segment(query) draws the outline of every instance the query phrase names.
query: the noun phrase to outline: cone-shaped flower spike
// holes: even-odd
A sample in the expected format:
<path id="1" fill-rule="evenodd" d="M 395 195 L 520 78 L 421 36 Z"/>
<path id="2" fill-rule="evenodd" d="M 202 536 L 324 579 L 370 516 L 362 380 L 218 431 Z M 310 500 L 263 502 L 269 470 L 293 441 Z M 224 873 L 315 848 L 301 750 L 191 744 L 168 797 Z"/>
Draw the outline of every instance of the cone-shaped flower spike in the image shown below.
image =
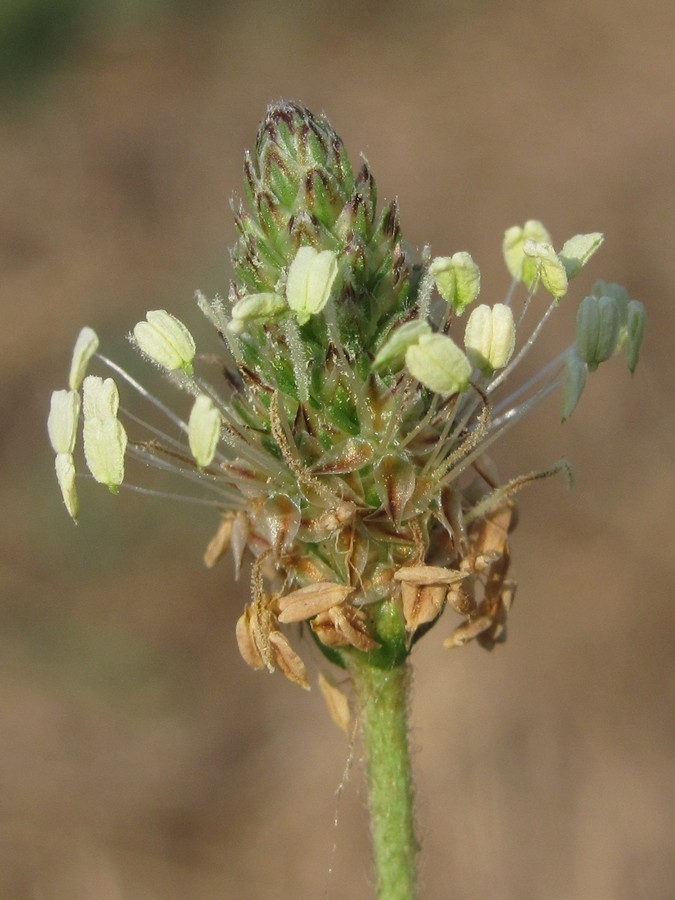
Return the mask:
<path id="1" fill-rule="evenodd" d="M 178 410 L 100 352 L 95 332 L 84 328 L 77 340 L 67 390 L 55 392 L 48 423 L 59 483 L 69 513 L 76 515 L 75 472 L 76 432 L 82 420 L 85 461 L 94 479 L 110 486 L 154 492 L 124 479 L 127 456 L 183 484 L 182 498 L 216 510 L 221 522 L 205 556 L 211 566 L 230 548 L 238 573 L 247 561 L 252 564 L 252 597 L 237 625 L 237 641 L 245 660 L 256 668 L 279 669 L 295 683 L 308 686 L 306 669 L 284 630 L 306 620 L 319 647 L 331 661 L 344 665 L 361 654 L 386 669 L 401 662 L 448 605 L 461 619 L 447 644 L 456 647 L 474 638 L 488 648 L 503 637 L 514 586 L 509 577 L 508 533 L 513 521 L 514 493 L 536 476 L 521 476 L 502 484 L 487 450 L 554 390 L 562 390 L 564 418 L 576 407 L 590 370 L 625 346 L 631 370 L 635 367 L 644 331 L 644 308 L 617 285 L 599 282 L 580 307 L 576 340 L 543 368 L 514 384 L 520 365 L 574 277 L 603 242 L 599 233 L 574 236 L 556 254 L 548 230 L 536 219 L 506 230 L 502 251 L 513 281 L 503 302 L 476 306 L 463 328 L 457 321 L 480 293 L 480 271 L 465 251 L 434 257 L 427 247 L 416 261 L 405 248 L 395 202 L 378 212 L 376 185 L 367 162 L 354 172 L 343 144 L 330 124 L 297 103 L 272 104 L 244 161 L 244 197 L 234 213 L 238 237 L 232 250 L 233 276 L 227 300 L 198 297 L 198 306 L 215 329 L 214 340 L 198 355 L 191 331 L 166 310 L 152 310 L 133 329 L 133 342 L 171 384 L 188 395 Z M 149 406 L 148 422 L 135 412 L 111 379 L 86 374 L 94 363 L 115 374 L 119 386 Z M 547 307 L 543 294 L 532 297 L 540 284 L 553 296 Z"/>

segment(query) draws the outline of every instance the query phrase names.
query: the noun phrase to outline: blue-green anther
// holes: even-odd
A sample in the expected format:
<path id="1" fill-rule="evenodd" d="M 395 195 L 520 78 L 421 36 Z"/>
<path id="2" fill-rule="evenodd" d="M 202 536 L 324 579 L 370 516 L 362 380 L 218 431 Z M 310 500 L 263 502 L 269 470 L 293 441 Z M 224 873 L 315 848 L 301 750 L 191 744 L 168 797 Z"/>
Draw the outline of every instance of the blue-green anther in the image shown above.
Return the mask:
<path id="1" fill-rule="evenodd" d="M 629 371 L 633 374 L 638 362 L 640 350 L 644 335 L 646 326 L 646 313 L 644 305 L 640 301 L 632 300 L 628 304 L 627 310 L 626 331 L 627 354 Z"/>
<path id="2" fill-rule="evenodd" d="M 603 296 L 599 297 L 588 296 L 581 302 L 577 315 L 577 328 L 576 347 L 580 359 L 587 364 L 589 370 L 594 371 L 600 363 L 610 358 L 617 348 L 621 332 L 622 319 L 620 305 L 614 297 Z"/>

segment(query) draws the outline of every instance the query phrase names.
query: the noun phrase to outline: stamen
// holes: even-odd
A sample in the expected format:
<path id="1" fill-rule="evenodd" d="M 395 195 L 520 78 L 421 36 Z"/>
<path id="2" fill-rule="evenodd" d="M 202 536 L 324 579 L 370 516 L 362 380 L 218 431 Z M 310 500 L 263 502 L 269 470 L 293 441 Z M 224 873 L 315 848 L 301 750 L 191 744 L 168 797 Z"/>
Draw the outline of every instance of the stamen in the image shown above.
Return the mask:
<path id="1" fill-rule="evenodd" d="M 132 387 L 143 397 L 158 409 L 187 435 L 187 424 L 165 404 L 145 388 L 120 366 L 116 363 L 98 352 L 96 356 L 111 369 L 116 372 Z"/>

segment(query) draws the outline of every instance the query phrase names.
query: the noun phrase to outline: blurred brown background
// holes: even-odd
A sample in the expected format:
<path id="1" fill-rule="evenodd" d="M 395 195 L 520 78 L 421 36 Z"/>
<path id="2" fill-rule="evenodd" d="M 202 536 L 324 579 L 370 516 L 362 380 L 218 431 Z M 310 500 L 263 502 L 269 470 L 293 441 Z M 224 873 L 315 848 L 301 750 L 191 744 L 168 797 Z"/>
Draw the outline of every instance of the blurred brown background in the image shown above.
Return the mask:
<path id="1" fill-rule="evenodd" d="M 650 329 L 635 378 L 615 359 L 591 378 L 581 407 L 564 427 L 554 400 L 502 443 L 498 458 L 507 477 L 569 456 L 578 476 L 572 493 L 557 479 L 523 494 L 514 554 L 520 589 L 507 644 L 489 655 L 475 646 L 448 652 L 440 644 L 452 623 L 443 623 L 416 648 L 413 717 L 424 900 L 622 900 L 671 898 L 675 889 L 673 509 L 673 321 L 675 7 L 666 0 L 407 3 L 171 3 L 4 0 L 0 17 L 0 218 L 2 530 L 0 542 L 0 896 L 3 900 L 364 899 L 371 895 L 369 853 L 358 752 L 337 811 L 335 795 L 350 752 L 318 696 L 244 667 L 232 634 L 247 585 L 233 589 L 230 569 L 204 570 L 199 557 L 216 521 L 207 511 L 82 487 L 82 524 L 72 527 L 57 492 L 45 427 L 49 391 L 64 385 L 73 339 L 82 323 L 96 327 L 111 355 L 126 357 L 124 335 L 148 308 L 165 307 L 199 329 L 192 291 L 226 292 L 233 230 L 228 201 L 240 188 L 241 160 L 270 99 L 293 98 L 326 113 L 356 159 L 361 150 L 369 157 L 382 197 L 399 196 L 406 240 L 443 254 L 466 248 L 482 266 L 484 300 L 500 300 L 507 285 L 499 248 L 504 228 L 534 216 L 549 225 L 557 244 L 578 231 L 605 230 L 606 246 L 573 286 L 579 298 L 597 276 L 620 281 L 649 305 Z M 573 332 L 573 304 L 564 305 L 539 350 L 548 355 Z"/>

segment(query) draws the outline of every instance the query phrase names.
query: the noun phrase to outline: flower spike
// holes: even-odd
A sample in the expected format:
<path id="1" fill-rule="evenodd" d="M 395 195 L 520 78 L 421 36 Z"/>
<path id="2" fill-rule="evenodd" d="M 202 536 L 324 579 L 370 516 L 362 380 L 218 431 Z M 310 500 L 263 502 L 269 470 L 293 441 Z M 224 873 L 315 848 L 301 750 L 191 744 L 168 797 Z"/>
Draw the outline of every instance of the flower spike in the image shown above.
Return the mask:
<path id="1" fill-rule="evenodd" d="M 190 398 L 178 410 L 98 350 L 98 338 L 90 328 L 83 329 L 76 343 L 67 389 L 53 393 L 48 423 L 59 487 L 70 516 L 78 515 L 74 453 L 78 423 L 83 418 L 84 458 L 92 477 L 114 491 L 124 483 L 126 454 L 185 486 L 182 492 L 126 484 L 131 489 L 179 497 L 213 509 L 221 525 L 204 558 L 209 567 L 231 550 L 237 574 L 252 562 L 251 599 L 235 630 L 241 654 L 249 666 L 280 672 L 305 688 L 309 685 L 304 663 L 290 643 L 289 626 L 302 621 L 328 659 L 349 667 L 354 660 L 376 660 L 383 673 L 395 670 L 448 606 L 460 619 L 448 643 L 454 647 L 474 639 L 487 649 L 505 638 L 505 625 L 515 586 L 509 575 L 509 532 L 516 520 L 515 492 L 560 467 L 503 482 L 488 454 L 501 436 L 559 389 L 566 420 L 579 402 L 590 370 L 623 348 L 632 373 L 637 363 L 645 328 L 645 308 L 618 285 L 598 281 L 579 308 L 576 340 L 541 368 L 518 381 L 519 368 L 573 279 L 603 243 L 600 232 L 575 235 L 556 254 L 548 230 L 535 218 L 505 231 L 502 250 L 513 281 L 503 302 L 475 305 L 481 288 L 480 268 L 466 251 L 433 258 L 428 247 L 414 260 L 403 235 L 396 201 L 378 210 L 376 182 L 366 160 L 354 171 L 342 142 L 329 123 L 295 102 L 270 105 L 252 151 L 245 156 L 243 200 L 234 208 L 238 238 L 231 252 L 233 276 L 226 299 L 198 297 L 198 305 L 215 332 L 213 351 L 197 357 L 194 339 L 182 321 L 164 309 L 152 310 L 133 328 L 133 340 L 145 358 L 174 376 L 168 381 Z M 542 285 L 554 297 L 532 329 L 527 325 L 533 292 Z M 118 385 L 151 409 L 151 422 L 120 400 Z M 87 373 L 94 362 L 106 368 L 102 375 Z M 463 327 L 456 321 L 474 304 Z"/>

